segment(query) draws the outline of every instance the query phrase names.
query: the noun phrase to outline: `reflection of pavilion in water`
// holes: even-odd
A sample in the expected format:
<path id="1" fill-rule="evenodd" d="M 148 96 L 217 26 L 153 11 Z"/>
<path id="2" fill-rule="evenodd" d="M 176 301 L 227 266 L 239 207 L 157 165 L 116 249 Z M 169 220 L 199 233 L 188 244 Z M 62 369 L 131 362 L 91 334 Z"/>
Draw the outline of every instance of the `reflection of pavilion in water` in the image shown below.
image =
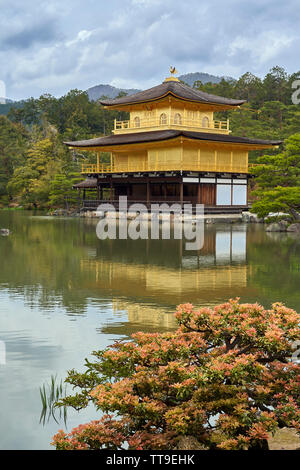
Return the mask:
<path id="1" fill-rule="evenodd" d="M 246 242 L 246 231 L 232 229 L 227 231 L 214 230 L 205 232 L 204 247 L 198 252 L 190 252 L 184 251 L 184 240 L 176 240 L 176 248 L 174 252 L 178 258 L 178 265 L 151 263 L 151 240 L 144 240 L 145 248 L 149 254 L 148 261 L 143 260 L 139 264 L 138 259 L 126 263 L 123 256 L 122 261 L 95 252 L 94 256 L 81 261 L 81 270 L 89 272 L 89 286 L 108 292 L 112 295 L 114 311 L 125 311 L 128 315 L 128 320 L 132 323 L 159 325 L 166 327 L 175 326 L 173 315 L 176 305 L 187 302 L 197 305 L 214 305 L 219 301 L 227 300 L 228 298 L 241 295 L 241 291 L 247 287 Z"/>

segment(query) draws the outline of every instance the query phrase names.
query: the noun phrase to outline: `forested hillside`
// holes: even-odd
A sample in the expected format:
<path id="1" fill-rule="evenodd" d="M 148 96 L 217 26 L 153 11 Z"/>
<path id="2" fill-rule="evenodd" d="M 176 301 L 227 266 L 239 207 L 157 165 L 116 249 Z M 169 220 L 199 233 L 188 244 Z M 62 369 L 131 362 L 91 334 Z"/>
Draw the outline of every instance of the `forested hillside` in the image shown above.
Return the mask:
<path id="1" fill-rule="evenodd" d="M 244 99 L 247 101 L 239 110 L 219 114 L 222 117 L 230 119 L 230 127 L 234 135 L 272 139 L 283 139 L 300 130 L 300 105 L 292 104 L 292 95 L 295 90 L 292 87 L 293 82 L 300 77 L 300 71 L 289 76 L 281 67 L 273 67 L 263 80 L 250 73 L 244 74 L 238 81 L 226 80 L 222 79 L 220 83 L 213 84 L 211 83 L 204 84 L 195 81 L 194 87 L 210 93 L 231 98 Z"/>
<path id="2" fill-rule="evenodd" d="M 11 107 L 6 116 L 0 114 L 0 204 L 18 203 L 25 207 L 49 207 L 59 204 L 60 199 L 57 195 L 70 192 L 73 183 L 80 178 L 80 165 L 86 159 L 93 161 L 96 157 L 90 151 L 87 156 L 83 152 L 69 151 L 62 141 L 86 139 L 111 134 L 114 119 L 122 120 L 128 118 L 126 113 L 105 110 L 98 102 L 90 101 L 87 93 L 77 90 L 73 90 L 59 99 L 45 94 L 38 99 L 30 99 L 17 106 Z M 272 139 L 284 139 L 300 131 L 300 105 L 293 104 L 291 98 L 293 91 L 292 84 L 295 79 L 300 76 L 300 72 L 289 76 L 281 67 L 274 67 L 262 80 L 247 72 L 237 81 L 223 79 L 218 83 L 207 83 L 195 82 L 194 87 L 210 93 L 226 97 L 244 99 L 248 101 L 238 110 L 221 113 L 216 118 L 230 119 L 230 127 L 234 135 Z M 253 163 L 262 153 L 255 152 L 249 157 Z"/>

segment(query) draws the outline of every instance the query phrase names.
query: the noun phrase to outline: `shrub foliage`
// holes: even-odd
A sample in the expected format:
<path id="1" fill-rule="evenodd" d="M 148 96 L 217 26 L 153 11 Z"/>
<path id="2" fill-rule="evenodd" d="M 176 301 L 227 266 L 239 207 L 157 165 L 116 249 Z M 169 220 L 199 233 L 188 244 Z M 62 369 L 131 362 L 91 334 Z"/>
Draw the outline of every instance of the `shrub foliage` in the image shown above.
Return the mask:
<path id="1" fill-rule="evenodd" d="M 265 448 L 269 436 L 281 427 L 291 427 L 300 432 L 299 388 L 300 382 L 300 366 L 292 359 L 300 333 L 299 328 L 300 314 L 277 302 L 268 310 L 258 304 L 239 304 L 239 298 L 214 307 L 195 310 L 191 304 L 179 305 L 175 314 L 179 325 L 178 331 L 172 333 L 154 334 L 139 333 L 132 335 L 132 341 L 120 341 L 103 351 L 94 352 L 95 362 L 86 361 L 87 371 L 81 374 L 73 370 L 69 372 L 66 381 L 80 390 L 76 395 L 66 397 L 57 404 L 71 406 L 79 410 L 91 401 L 104 413 L 100 419 L 75 428 L 67 435 L 62 429 L 52 438 L 56 449 L 175 449 L 182 436 L 192 436 L 207 449 L 242 449 Z"/>

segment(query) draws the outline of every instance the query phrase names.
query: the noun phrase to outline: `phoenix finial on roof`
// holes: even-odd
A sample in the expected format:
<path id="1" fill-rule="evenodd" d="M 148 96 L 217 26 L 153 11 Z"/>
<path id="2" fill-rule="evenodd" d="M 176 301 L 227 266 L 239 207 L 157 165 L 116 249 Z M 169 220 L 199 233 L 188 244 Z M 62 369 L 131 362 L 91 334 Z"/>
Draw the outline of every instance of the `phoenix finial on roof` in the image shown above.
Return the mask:
<path id="1" fill-rule="evenodd" d="M 170 73 L 173 75 L 178 73 L 178 72 L 175 67 L 171 66 L 170 69 Z"/>

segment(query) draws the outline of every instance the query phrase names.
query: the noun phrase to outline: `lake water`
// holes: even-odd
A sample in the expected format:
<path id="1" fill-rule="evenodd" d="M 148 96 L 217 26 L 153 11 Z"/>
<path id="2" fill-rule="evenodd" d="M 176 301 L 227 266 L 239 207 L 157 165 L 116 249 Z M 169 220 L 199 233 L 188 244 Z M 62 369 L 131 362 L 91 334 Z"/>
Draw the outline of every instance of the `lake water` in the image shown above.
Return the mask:
<path id="1" fill-rule="evenodd" d="M 129 338 L 131 333 L 138 331 L 166 331 L 176 327 L 173 316 L 176 304 L 190 302 L 197 306 L 212 306 L 236 296 L 247 302 L 259 302 L 268 308 L 273 301 L 281 301 L 300 312 L 300 240 L 292 234 L 266 233 L 260 224 L 206 225 L 204 245 L 200 252 L 185 251 L 185 242 L 180 240 L 98 240 L 95 231 L 97 221 L 93 219 L 52 218 L 19 211 L 0 211 L 0 227 L 9 228 L 13 233 L 8 237 L 0 237 L 0 346 L 6 350 L 6 361 L 0 364 L 0 449 L 49 449 L 52 435 L 65 425 L 52 420 L 43 425 L 39 423 L 41 408 L 39 387 L 50 380 L 51 375 L 57 375 L 59 380 L 65 378 L 67 369 L 83 370 L 84 359 L 94 350 L 103 349 L 118 338 Z M 69 411 L 67 423 L 69 429 L 79 424 L 97 418 L 93 407 L 79 413 Z"/>

